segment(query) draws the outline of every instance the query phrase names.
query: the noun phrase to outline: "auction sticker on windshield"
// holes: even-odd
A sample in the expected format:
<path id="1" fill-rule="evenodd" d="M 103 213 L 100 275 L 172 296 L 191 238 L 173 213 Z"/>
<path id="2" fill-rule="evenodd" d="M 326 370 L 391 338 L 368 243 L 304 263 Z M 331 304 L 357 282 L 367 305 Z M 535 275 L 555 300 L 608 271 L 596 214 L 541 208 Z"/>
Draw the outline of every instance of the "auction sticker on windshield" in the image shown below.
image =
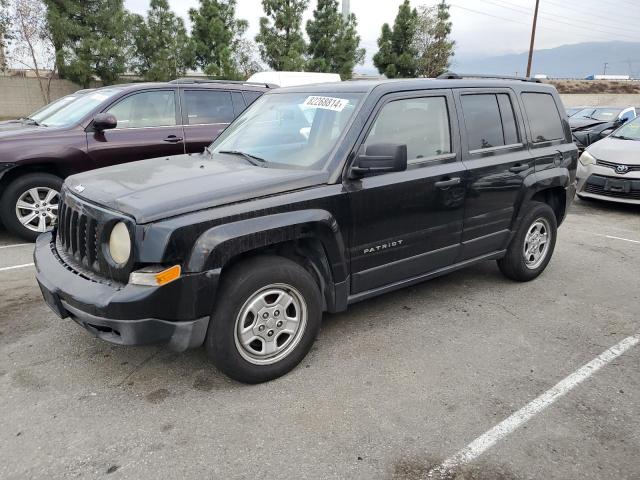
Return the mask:
<path id="1" fill-rule="evenodd" d="M 317 96 L 309 96 L 303 103 L 304 106 L 319 108 L 324 109 L 340 112 L 348 105 L 349 101 L 345 99 L 331 97 Z"/>

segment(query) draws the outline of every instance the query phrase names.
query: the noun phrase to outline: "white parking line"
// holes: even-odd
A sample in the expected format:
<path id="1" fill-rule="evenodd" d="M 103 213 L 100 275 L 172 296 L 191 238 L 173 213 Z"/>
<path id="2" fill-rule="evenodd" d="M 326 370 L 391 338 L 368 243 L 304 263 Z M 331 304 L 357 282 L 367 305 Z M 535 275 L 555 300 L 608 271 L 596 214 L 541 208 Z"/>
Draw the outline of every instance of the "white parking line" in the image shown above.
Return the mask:
<path id="1" fill-rule="evenodd" d="M 629 239 L 621 237 L 614 236 L 608 235 L 602 235 L 605 237 L 611 239 L 613 239 L 625 241 L 633 243 L 640 244 L 640 241 L 636 240 Z"/>
<path id="2" fill-rule="evenodd" d="M 31 243 L 23 243 L 21 244 L 16 244 L 4 245 L 0 245 L 0 249 L 12 248 L 26 246 L 30 245 L 32 246 L 35 244 Z"/>
<path id="3" fill-rule="evenodd" d="M 5 271 L 16 269 L 29 267 L 34 266 L 34 263 L 27 263 L 29 264 L 15 265 L 16 266 L 2 267 L 0 268 L 0 272 Z"/>
<path id="4" fill-rule="evenodd" d="M 640 342 L 640 333 L 626 338 L 616 345 L 610 348 L 594 359 L 558 383 L 550 389 L 485 433 L 474 440 L 465 447 L 439 465 L 431 469 L 427 474 L 427 478 L 449 478 L 451 472 L 457 467 L 476 459 L 500 440 L 508 435 L 553 403 L 559 398 L 574 388 L 604 366 L 609 363 Z"/>

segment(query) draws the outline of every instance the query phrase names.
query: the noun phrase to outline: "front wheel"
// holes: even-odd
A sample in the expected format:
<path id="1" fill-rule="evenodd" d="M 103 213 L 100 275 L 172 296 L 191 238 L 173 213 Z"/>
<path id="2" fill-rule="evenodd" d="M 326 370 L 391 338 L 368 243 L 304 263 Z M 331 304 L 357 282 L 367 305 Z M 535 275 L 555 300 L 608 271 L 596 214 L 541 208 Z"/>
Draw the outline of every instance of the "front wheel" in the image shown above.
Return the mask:
<path id="1" fill-rule="evenodd" d="M 300 265 L 287 258 L 275 256 L 262 256 L 247 260 L 235 266 L 224 278 L 210 322 L 206 340 L 207 352 L 219 369 L 233 379 L 247 383 L 258 383 L 274 379 L 285 374 L 295 367 L 308 353 L 319 330 L 322 313 L 322 303 L 319 289 L 312 275 Z"/>
<path id="2" fill-rule="evenodd" d="M 9 231 L 26 240 L 33 241 L 42 233 L 52 229 L 58 214 L 59 193 L 63 183 L 62 179 L 54 175 L 46 173 L 31 173 L 19 177 L 12 181 L 6 188 L 0 199 L 0 215 L 5 226 Z"/>
<path id="3" fill-rule="evenodd" d="M 532 280 L 541 274 L 548 264 L 554 251 L 557 234 L 557 222 L 555 214 L 549 205 L 539 202 L 528 203 L 528 212 L 523 218 L 520 226 L 512 240 L 504 257 L 498 260 L 498 265 L 502 273 L 510 279 L 523 282 Z"/>

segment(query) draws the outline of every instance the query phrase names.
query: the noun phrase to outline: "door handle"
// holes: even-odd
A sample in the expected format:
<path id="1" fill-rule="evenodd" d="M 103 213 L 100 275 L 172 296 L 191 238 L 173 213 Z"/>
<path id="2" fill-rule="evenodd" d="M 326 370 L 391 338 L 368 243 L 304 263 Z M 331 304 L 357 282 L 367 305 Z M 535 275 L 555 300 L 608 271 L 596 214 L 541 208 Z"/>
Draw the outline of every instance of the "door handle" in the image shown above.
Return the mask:
<path id="1" fill-rule="evenodd" d="M 509 167 L 509 171 L 515 173 L 523 172 L 524 171 L 530 168 L 530 165 L 528 164 L 517 164 L 510 168 Z"/>
<path id="2" fill-rule="evenodd" d="M 455 177 L 450 179 L 438 181 L 433 184 L 438 188 L 442 189 L 446 189 L 449 187 L 460 184 L 461 183 L 461 179 L 459 177 Z"/>
<path id="3" fill-rule="evenodd" d="M 181 137 L 179 137 L 175 135 L 170 135 L 163 139 L 163 141 L 170 143 L 177 143 L 182 141 L 184 139 Z"/>

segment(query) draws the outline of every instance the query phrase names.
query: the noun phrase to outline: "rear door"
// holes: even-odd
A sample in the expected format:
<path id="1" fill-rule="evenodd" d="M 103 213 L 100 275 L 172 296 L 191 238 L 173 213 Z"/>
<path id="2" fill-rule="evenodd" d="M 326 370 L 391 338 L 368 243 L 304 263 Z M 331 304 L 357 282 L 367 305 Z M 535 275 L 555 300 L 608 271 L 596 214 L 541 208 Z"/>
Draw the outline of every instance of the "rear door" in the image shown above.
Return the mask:
<path id="1" fill-rule="evenodd" d="M 140 91 L 122 97 L 104 111 L 115 115 L 117 122 L 117 128 L 101 132 L 87 131 L 88 154 L 94 163 L 94 168 L 150 158 L 180 154 L 184 153 L 183 134 L 178 115 L 176 90 L 172 88 L 154 90 Z"/>
<path id="2" fill-rule="evenodd" d="M 460 261 L 477 257 L 505 248 L 507 243 L 518 197 L 522 191 L 524 178 L 534 172 L 535 166 L 527 146 L 523 125 L 523 118 L 514 92 L 509 89 L 461 89 L 456 92 L 456 99 L 461 118 L 464 150 L 463 161 L 468 170 L 463 233 Z"/>
<path id="3" fill-rule="evenodd" d="M 351 247 L 352 295 L 412 279 L 454 263 L 459 252 L 462 233 L 465 166 L 461 163 L 459 137 L 452 94 L 449 90 L 392 94 L 382 100 L 357 147 L 364 150 L 369 145 L 384 143 L 406 144 L 408 153 L 408 167 L 405 171 L 365 177 L 357 180 L 346 180 L 353 221 L 350 239 Z"/>
<path id="4" fill-rule="evenodd" d="M 218 89 L 192 88 L 181 88 L 181 101 L 186 149 L 186 153 L 195 153 L 202 152 L 229 124 L 236 116 L 231 91 Z"/>

